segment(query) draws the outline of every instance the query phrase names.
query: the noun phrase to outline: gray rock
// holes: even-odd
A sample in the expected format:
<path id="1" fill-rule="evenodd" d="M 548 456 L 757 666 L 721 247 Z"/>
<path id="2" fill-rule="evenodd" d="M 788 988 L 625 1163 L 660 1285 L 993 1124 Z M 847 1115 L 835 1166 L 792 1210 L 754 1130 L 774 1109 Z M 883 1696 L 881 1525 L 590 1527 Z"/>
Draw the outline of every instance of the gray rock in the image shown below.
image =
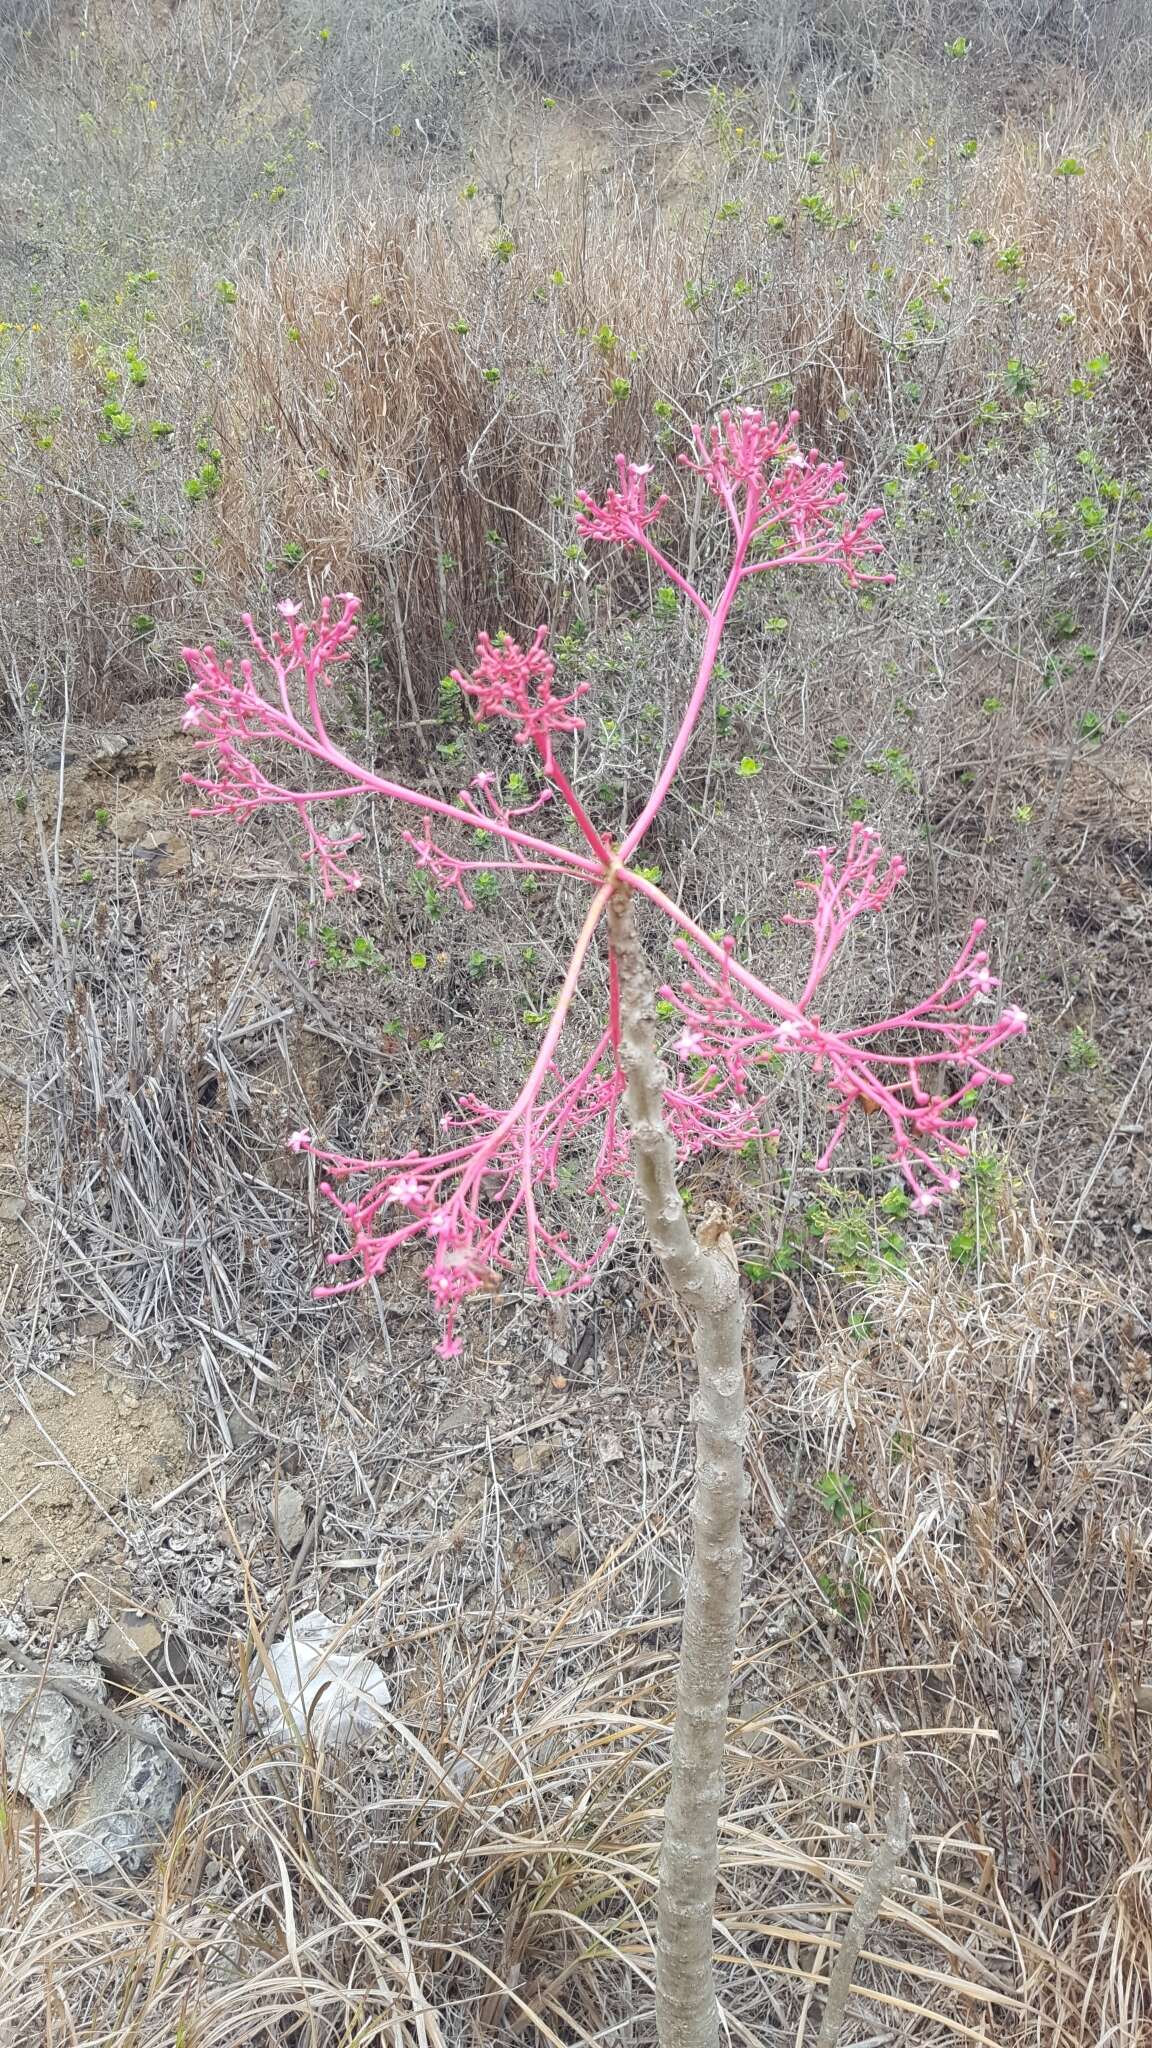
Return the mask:
<path id="1" fill-rule="evenodd" d="M 114 1739 L 100 1757 L 69 1813 L 67 1827 L 58 1837 L 59 1850 L 73 1872 L 97 1878 L 116 1870 L 133 1876 L 146 1869 L 167 1836 L 181 1793 L 184 1773 L 178 1761 L 165 1749 L 133 1737 L 130 1723 L 127 1733 Z M 140 1726 L 162 1736 L 163 1725 L 157 1716 L 143 1711 L 136 1719 Z"/>
<path id="2" fill-rule="evenodd" d="M 96 1650 L 97 1659 L 112 1682 L 136 1693 L 145 1692 L 164 1682 L 167 1675 L 164 1658 L 165 1643 L 163 1630 L 147 1615 L 134 1610 L 125 1610 L 110 1623 Z"/>
<path id="3" fill-rule="evenodd" d="M 0 1676 L 0 1732 L 6 1771 L 13 1789 L 44 1814 L 53 1811 L 71 1795 L 83 1774 L 91 1744 L 82 1709 L 51 1688 L 52 1666 L 43 1674 L 22 1673 Z M 102 1702 L 104 1689 L 99 1671 L 91 1667 L 68 1667 L 56 1666 L 61 1675 L 90 1691 L 95 1702 Z"/>
<path id="4" fill-rule="evenodd" d="M 297 1550 L 304 1539 L 308 1526 L 306 1503 L 298 1490 L 290 1484 L 284 1483 L 277 1488 L 273 1505 L 273 1522 L 276 1534 L 283 1548 L 291 1553 Z"/>

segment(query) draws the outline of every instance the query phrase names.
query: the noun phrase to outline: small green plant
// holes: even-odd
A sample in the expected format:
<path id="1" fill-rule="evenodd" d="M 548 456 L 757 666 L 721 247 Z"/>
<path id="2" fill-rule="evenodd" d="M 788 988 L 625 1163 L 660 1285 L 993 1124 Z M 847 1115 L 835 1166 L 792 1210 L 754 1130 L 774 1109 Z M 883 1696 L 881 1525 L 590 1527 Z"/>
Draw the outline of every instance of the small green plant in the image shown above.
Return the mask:
<path id="1" fill-rule="evenodd" d="M 874 1511 L 852 1481 L 835 1472 L 829 1471 L 821 1479 L 817 1488 L 818 1496 L 838 1527 L 845 1528 L 858 1535 L 866 1535 L 872 1532 L 875 1520 Z"/>
<path id="2" fill-rule="evenodd" d="M 221 478 L 221 456 L 219 450 L 211 450 L 195 475 L 185 481 L 183 487 L 184 495 L 193 503 L 214 497 L 220 488 Z M 204 451 L 207 444 L 200 442 L 197 450 Z"/>
<path id="3" fill-rule="evenodd" d="M 989 1253 L 992 1230 L 999 1213 L 1004 1183 L 1003 1163 L 992 1153 L 978 1153 L 970 1158 L 965 1168 L 963 1184 L 963 1205 L 960 1224 L 950 1240 L 949 1248 L 952 1258 L 960 1265 L 981 1265 Z M 966 1098 L 961 1106 L 969 1107 Z"/>
<path id="4" fill-rule="evenodd" d="M 1105 727 L 1101 713 L 1088 708 L 1080 717 L 1077 729 L 1079 738 L 1091 747 L 1099 746 L 1103 739 Z"/>
<path id="5" fill-rule="evenodd" d="M 125 442 L 130 439 L 136 429 L 133 417 L 122 408 L 116 400 L 109 400 L 103 405 L 102 412 L 107 428 L 98 435 L 102 442 Z"/>
<path id="6" fill-rule="evenodd" d="M 1100 1062 L 1099 1049 L 1092 1037 L 1077 1023 L 1072 1028 L 1065 1051 L 1065 1063 L 1070 1071 L 1078 1073 L 1089 1072 L 1097 1068 Z"/>
<path id="7" fill-rule="evenodd" d="M 822 1257 L 845 1283 L 875 1285 L 886 1274 L 903 1269 L 907 1252 L 900 1225 L 908 1210 L 876 1203 L 851 1190 L 828 1189 L 805 1210 L 805 1223 L 811 1239 L 818 1243 Z"/>
<path id="8" fill-rule="evenodd" d="M 1106 354 L 1101 354 L 1088 360 L 1082 367 L 1079 373 L 1070 379 L 1069 387 L 1070 395 L 1077 398 L 1088 399 L 1097 397 L 1101 385 L 1111 374 L 1112 366 L 1110 357 Z"/>
<path id="9" fill-rule="evenodd" d="M 1019 358 L 1013 357 L 1008 360 L 1003 374 L 1005 386 L 1012 395 L 1018 397 L 1026 397 L 1034 391 L 1037 382 L 1036 373 Z"/>

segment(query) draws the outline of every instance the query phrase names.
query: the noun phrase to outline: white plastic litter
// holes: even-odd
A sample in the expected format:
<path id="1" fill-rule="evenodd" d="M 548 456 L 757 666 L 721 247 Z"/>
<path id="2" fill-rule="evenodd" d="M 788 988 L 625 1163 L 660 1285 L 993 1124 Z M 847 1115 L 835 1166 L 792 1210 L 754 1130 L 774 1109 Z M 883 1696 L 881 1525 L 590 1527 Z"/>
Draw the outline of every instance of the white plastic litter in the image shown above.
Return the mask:
<path id="1" fill-rule="evenodd" d="M 276 1678 L 262 1668 L 253 1689 L 253 1719 L 263 1735 L 272 1744 L 345 1750 L 367 1739 L 378 1738 L 392 1699 L 389 1687 L 380 1667 L 369 1657 L 330 1648 L 341 1632 L 338 1625 L 317 1610 L 295 1620 L 267 1654 Z"/>

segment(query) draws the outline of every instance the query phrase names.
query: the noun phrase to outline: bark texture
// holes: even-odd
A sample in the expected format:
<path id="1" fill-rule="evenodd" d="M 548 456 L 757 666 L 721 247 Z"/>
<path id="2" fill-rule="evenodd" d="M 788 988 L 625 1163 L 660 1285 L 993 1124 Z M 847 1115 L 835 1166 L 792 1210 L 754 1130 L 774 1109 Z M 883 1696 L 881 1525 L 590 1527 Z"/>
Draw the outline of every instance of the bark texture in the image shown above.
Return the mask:
<path id="1" fill-rule="evenodd" d="M 657 1942 L 657 2031 L 661 2048 L 717 2048 L 720 2025 L 713 1980 L 713 1927 L 729 1695 L 739 1616 L 743 1558 L 744 1444 L 743 1304 L 734 1249 L 722 1211 L 712 1211 L 693 1234 L 677 1185 L 675 1147 L 663 1115 L 664 1070 L 656 1052 L 654 989 L 637 936 L 630 898 L 620 889 L 610 908 L 610 936 L 619 976 L 622 1048 L 634 1172 L 650 1236 L 671 1290 L 692 1318 L 698 1385 L 695 1401 L 696 1475 L 692 1510 L 694 1553 L 685 1599 L 668 1799 L 658 1871 Z"/>

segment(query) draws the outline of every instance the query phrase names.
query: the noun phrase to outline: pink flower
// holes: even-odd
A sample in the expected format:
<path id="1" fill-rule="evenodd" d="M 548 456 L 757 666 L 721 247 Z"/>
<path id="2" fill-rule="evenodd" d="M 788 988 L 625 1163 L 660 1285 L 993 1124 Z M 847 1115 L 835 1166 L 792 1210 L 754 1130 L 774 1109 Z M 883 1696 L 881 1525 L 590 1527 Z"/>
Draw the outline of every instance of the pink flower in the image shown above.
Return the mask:
<path id="1" fill-rule="evenodd" d="M 696 425 L 692 430 L 698 460 L 694 462 L 684 453 L 679 458 L 682 465 L 699 474 L 717 495 L 723 496 L 737 485 L 764 484 L 769 467 L 779 460 L 783 473 L 806 468 L 805 459 L 794 445 L 793 436 L 800 414 L 792 412 L 781 426 L 774 420 L 766 421 L 760 409 L 745 408 L 735 415 L 724 409 L 717 424 L 707 431 Z"/>
<path id="2" fill-rule="evenodd" d="M 973 965 L 964 977 L 971 995 L 975 997 L 988 997 L 999 985 L 998 978 L 992 976 L 987 967 L 985 954 L 974 956 Z"/>
<path id="3" fill-rule="evenodd" d="M 615 460 L 621 482 L 619 491 L 609 487 L 603 505 L 598 505 L 588 493 L 581 491 L 575 495 L 585 511 L 576 518 L 576 527 L 582 537 L 616 543 L 628 549 L 640 542 L 645 529 L 657 519 L 668 501 L 667 494 L 661 494 L 652 506 L 647 506 L 646 495 L 650 465 L 631 464 L 623 454 L 618 454 Z"/>
<path id="4" fill-rule="evenodd" d="M 287 1141 L 287 1148 L 293 1153 L 298 1155 L 310 1149 L 312 1144 L 311 1134 L 305 1129 L 301 1129 L 293 1133 Z"/>

